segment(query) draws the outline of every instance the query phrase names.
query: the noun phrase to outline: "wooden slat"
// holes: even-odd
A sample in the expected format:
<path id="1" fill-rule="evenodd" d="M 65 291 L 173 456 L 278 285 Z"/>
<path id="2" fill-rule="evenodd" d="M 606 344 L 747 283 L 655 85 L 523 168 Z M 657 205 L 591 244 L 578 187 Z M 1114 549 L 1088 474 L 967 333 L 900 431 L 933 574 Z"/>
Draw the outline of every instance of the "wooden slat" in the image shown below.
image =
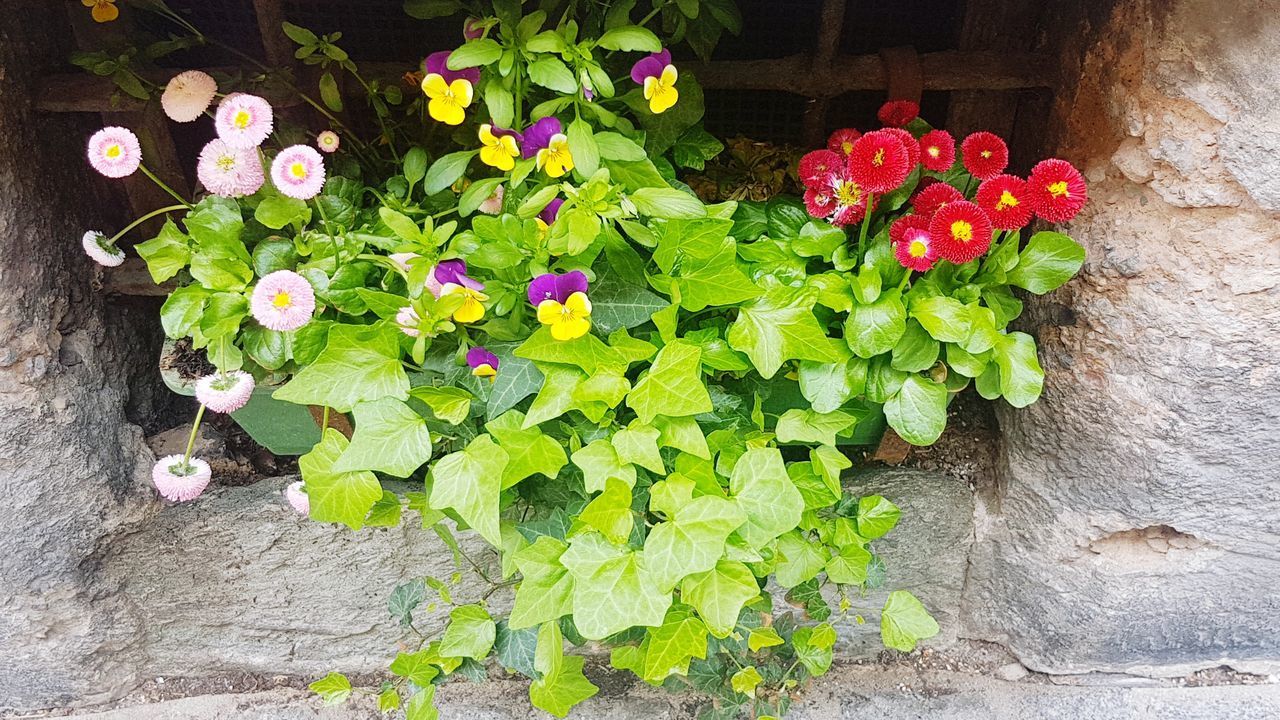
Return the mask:
<path id="1" fill-rule="evenodd" d="M 282 23 L 286 20 L 281 0 L 252 0 L 262 44 L 268 64 L 277 67 L 291 67 L 296 65 L 293 43 L 282 32 Z"/>
<path id="2" fill-rule="evenodd" d="M 1022 0 L 968 0 L 958 41 L 959 51 L 982 50 L 1013 53 L 1031 50 L 1037 24 L 1043 5 Z M 950 101 L 947 126 L 954 135 L 961 137 L 977 130 L 987 130 L 1011 139 L 1020 99 L 1014 94 L 991 92 L 992 88 L 957 88 Z"/>
<path id="3" fill-rule="evenodd" d="M 813 62 L 815 66 L 828 67 L 834 62 L 839 50 L 846 12 L 847 0 L 824 0 L 821 11 L 819 29 Z M 823 144 L 830 101 L 826 96 L 812 99 L 807 105 L 802 118 L 802 137 L 807 146 L 817 146 Z"/>
<path id="4" fill-rule="evenodd" d="M 112 80 L 83 73 L 71 73 L 46 76 L 39 83 L 34 104 L 38 110 L 50 112 L 101 112 L 136 111 L 144 109 L 148 103 L 119 93 Z M 302 102 L 289 90 L 271 89 L 262 92 L 263 96 L 276 107 L 291 107 Z M 140 74 L 148 80 L 159 85 L 165 84 L 178 71 L 147 71 Z M 209 73 L 234 74 L 240 70 L 235 67 L 204 68 Z"/>

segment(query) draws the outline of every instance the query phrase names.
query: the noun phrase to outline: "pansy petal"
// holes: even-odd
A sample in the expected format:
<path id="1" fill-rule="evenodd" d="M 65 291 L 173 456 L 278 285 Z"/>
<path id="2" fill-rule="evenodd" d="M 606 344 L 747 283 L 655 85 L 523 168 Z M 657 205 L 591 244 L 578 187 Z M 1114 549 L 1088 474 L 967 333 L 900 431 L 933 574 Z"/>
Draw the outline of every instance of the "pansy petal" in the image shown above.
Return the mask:
<path id="1" fill-rule="evenodd" d="M 572 340 L 586 335 L 590 328 L 590 322 L 588 319 L 575 316 L 569 316 L 551 324 L 551 333 L 553 338 L 561 341 Z"/>
<path id="2" fill-rule="evenodd" d="M 441 98 L 446 96 L 448 91 L 448 84 L 441 75 L 434 73 L 430 73 L 425 76 L 421 86 L 424 93 L 429 97 L 433 99 Z"/>
<path id="3" fill-rule="evenodd" d="M 554 299 L 566 303 L 572 295 L 586 293 L 589 288 L 588 278 L 581 270 L 576 270 L 556 277 L 555 282 Z"/>
<path id="4" fill-rule="evenodd" d="M 528 299 L 533 306 L 538 307 L 543 301 L 556 299 L 557 281 L 557 276 L 553 273 L 545 273 L 540 275 L 531 281 L 528 288 Z"/>
<path id="5" fill-rule="evenodd" d="M 561 318 L 564 308 L 560 303 L 552 299 L 548 299 L 540 302 L 537 307 L 537 317 L 540 323 L 546 325 L 551 325 Z"/>
<path id="6" fill-rule="evenodd" d="M 591 303 L 586 294 L 582 292 L 573 292 L 564 303 L 564 307 L 570 311 L 576 317 L 583 317 L 590 316 L 592 308 Z"/>

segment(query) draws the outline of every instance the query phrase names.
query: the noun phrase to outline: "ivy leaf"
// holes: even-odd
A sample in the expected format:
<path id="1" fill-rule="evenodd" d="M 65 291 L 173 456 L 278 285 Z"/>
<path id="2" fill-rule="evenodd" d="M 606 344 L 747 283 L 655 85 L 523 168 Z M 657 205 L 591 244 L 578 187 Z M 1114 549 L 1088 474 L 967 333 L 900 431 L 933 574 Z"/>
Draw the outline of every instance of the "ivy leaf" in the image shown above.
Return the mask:
<path id="1" fill-rule="evenodd" d="M 356 404 L 354 411 L 355 431 L 349 446 L 332 468 L 334 472 L 351 472 L 365 470 L 385 472 L 396 477 L 408 477 L 431 457 L 431 438 L 424 419 L 401 401 L 389 398 Z"/>
<path id="2" fill-rule="evenodd" d="M 724 546 L 729 534 L 746 522 L 746 514 L 732 501 L 712 496 L 701 496 L 675 509 L 674 519 L 654 525 L 645 541 L 645 557 L 652 575 L 661 590 L 669 590 L 686 576 L 711 570 L 724 553 Z"/>
<path id="3" fill-rule="evenodd" d="M 515 351 L 515 356 L 538 362 L 574 365 L 591 375 L 603 369 L 614 368 L 625 370 L 627 363 L 621 355 L 594 335 L 589 333 L 573 340 L 558 341 L 552 336 L 548 327 L 544 326 L 538 329 L 521 345 Z"/>
<path id="4" fill-rule="evenodd" d="M 867 577 L 868 566 L 871 560 L 871 553 L 858 544 L 852 543 L 843 546 L 827 561 L 825 569 L 828 577 L 831 581 L 840 584 L 856 585 L 864 582 Z"/>
<path id="5" fill-rule="evenodd" d="M 378 712 L 387 713 L 398 708 L 400 704 L 400 697 L 398 691 L 394 688 L 389 687 L 378 694 Z"/>
<path id="6" fill-rule="evenodd" d="M 616 451 L 621 462 L 638 465 L 660 475 L 666 475 L 666 469 L 658 448 L 659 431 L 654 427 L 635 421 L 627 427 L 616 431 L 610 440 Z"/>
<path id="7" fill-rule="evenodd" d="M 433 706 L 434 695 L 436 691 L 436 685 L 429 685 L 420 688 L 410 699 L 405 709 L 405 720 L 438 720 L 438 710 Z"/>
<path id="8" fill-rule="evenodd" d="M 455 425 L 462 423 L 469 416 L 471 404 L 475 398 L 472 394 L 463 388 L 451 386 L 423 386 L 410 388 L 409 395 L 425 403 L 431 410 L 435 417 L 445 422 Z"/>
<path id="9" fill-rule="evenodd" d="M 336 705 L 345 702 L 350 696 L 352 692 L 352 687 L 348 679 L 341 673 L 331 672 L 323 678 L 313 682 L 307 687 L 322 697 L 326 705 Z"/>
<path id="10" fill-rule="evenodd" d="M 366 470 L 354 472 L 340 472 L 333 469 L 349 444 L 348 439 L 335 429 L 330 428 L 325 431 L 321 442 L 309 452 L 299 458 L 299 466 L 310 501 L 310 518 L 322 522 L 340 522 L 355 530 L 363 526 L 365 518 L 370 509 L 382 496 L 383 491 L 381 485 L 373 473 Z"/>
<path id="11" fill-rule="evenodd" d="M 785 411 L 778 421 L 775 430 L 779 443 L 818 443 L 829 446 L 836 445 L 836 434 L 843 433 L 858 422 L 858 417 L 846 411 L 838 410 L 827 413 L 820 413 L 810 409 L 792 409 Z"/>
<path id="12" fill-rule="evenodd" d="M 776 448 L 754 448 L 745 452 L 734 466 L 730 483 L 730 490 L 739 507 L 746 513 L 747 521 L 738 531 L 753 549 L 760 548 L 781 534 L 794 528 L 799 524 L 804 505 L 803 499 L 788 475 L 780 451 Z"/>
<path id="13" fill-rule="evenodd" d="M 882 537 L 896 526 L 901 516 L 901 511 L 897 505 L 879 495 L 868 495 L 860 498 L 858 503 L 857 524 L 859 535 L 867 539 L 874 539 Z"/>
<path id="14" fill-rule="evenodd" d="M 166 219 L 165 223 L 156 237 L 136 245 L 134 249 L 146 263 L 149 272 L 155 284 L 161 284 L 178 274 L 190 262 L 191 254 L 188 237 L 182 233 L 172 220 Z"/>
<path id="15" fill-rule="evenodd" d="M 658 444 L 663 447 L 671 447 L 699 458 L 709 460 L 711 456 L 705 435 L 696 420 L 692 417 L 687 416 L 679 417 L 668 417 L 664 415 L 658 415 L 653 419 L 653 424 L 659 431 Z"/>
<path id="16" fill-rule="evenodd" d="M 1026 333 L 1014 332 L 1001 337 L 994 347 L 994 358 L 1000 374 L 1000 394 L 1014 407 L 1023 408 L 1033 403 L 1040 397 L 1043 387 L 1044 373 L 1037 359 L 1035 339 Z"/>
<path id="17" fill-rule="evenodd" d="M 470 604 L 454 608 L 450 614 L 450 622 L 442 637 L 439 652 L 444 657 L 470 658 L 482 661 L 489 653 L 495 641 L 496 625 L 487 611 L 478 604 Z"/>
<path id="18" fill-rule="evenodd" d="M 1072 278 L 1082 266 L 1085 259 L 1085 249 L 1067 235 L 1050 231 L 1042 231 L 1033 235 L 1019 255 L 1018 264 L 1007 274 L 1008 282 L 1036 294 L 1044 294 L 1060 286 Z"/>
<path id="19" fill-rule="evenodd" d="M 578 387 L 588 378 L 587 373 L 576 367 L 556 364 L 542 365 L 542 387 L 529 408 L 523 423 L 524 428 L 532 428 L 543 422 L 558 417 L 573 408 L 579 406 L 575 401 L 574 395 Z"/>
<path id="20" fill-rule="evenodd" d="M 494 547 L 501 547 L 498 512 L 502 478 L 509 455 L 486 434 L 476 438 L 463 450 L 446 455 L 435 463 L 431 471 L 432 482 L 429 503 L 432 508 L 440 510 L 451 508 Z"/>
<path id="21" fill-rule="evenodd" d="M 602 272 L 591 288 L 590 298 L 592 306 L 591 318 L 594 325 L 602 332 L 607 334 L 622 328 L 632 328 L 649 321 L 654 313 L 668 306 L 669 303 L 648 290 L 624 281 L 613 272 Z"/>
<path id="22" fill-rule="evenodd" d="M 821 621 L 830 617 L 832 610 L 821 593 L 820 585 L 816 579 L 811 579 L 789 590 L 785 596 L 787 601 L 792 604 L 804 607 L 806 614 L 812 619 Z"/>
<path id="23" fill-rule="evenodd" d="M 627 405 L 636 412 L 643 423 L 650 424 L 658 414 L 670 417 L 687 416 L 710 412 L 714 409 L 707 389 L 701 378 L 700 349 L 695 345 L 682 341 L 676 341 L 666 345 L 656 356 L 648 373 L 637 382 L 627 397 Z"/>
<path id="24" fill-rule="evenodd" d="M 516 590 L 514 604 L 508 620 L 512 628 L 517 630 L 536 626 L 546 622 L 556 620 L 572 611 L 573 578 L 559 560 L 568 546 L 562 541 L 546 535 L 541 535 L 529 546 L 516 553 L 515 562 L 521 573 L 522 579 Z"/>
<path id="25" fill-rule="evenodd" d="M 845 323 L 845 339 L 849 347 L 859 358 L 870 358 L 892 350 L 897 344 L 906 330 L 906 312 L 899 291 L 895 288 L 881 293 L 874 303 L 866 304 L 855 303 L 851 312 Z"/>
<path id="26" fill-rule="evenodd" d="M 496 626 L 494 649 L 498 661 L 509 670 L 521 673 L 532 680 L 539 679 L 534 664 L 534 660 L 538 633 L 531 627 L 517 630 L 510 627 L 506 621 L 499 621 Z"/>
<path id="27" fill-rule="evenodd" d="M 721 306 L 737 304 L 762 295 L 761 289 L 738 267 L 734 241 L 730 238 L 725 238 L 717 250 L 705 258 L 691 255 L 683 258 L 674 281 L 680 292 L 680 306 L 692 312 L 697 312 L 709 306 Z"/>
<path id="28" fill-rule="evenodd" d="M 360 326 L 336 324 L 330 328 L 326 347 L 311 364 L 301 370 L 286 384 L 273 393 L 275 399 L 297 404 L 327 406 L 342 412 L 350 412 L 358 403 L 387 397 L 403 400 L 407 398 L 409 380 L 400 361 L 399 331 L 385 326 Z"/>
<path id="29" fill-rule="evenodd" d="M 579 519 L 588 526 L 600 531 L 604 536 L 615 543 L 622 544 L 626 542 L 632 530 L 633 518 L 631 509 L 632 497 L 630 485 L 613 477 L 605 482 L 605 489 L 590 502 L 581 512 Z"/>
<path id="30" fill-rule="evenodd" d="M 502 480 L 503 489 L 511 487 L 534 474 L 541 474 L 548 478 L 555 479 L 568 460 L 562 445 L 538 428 L 522 429 L 525 414 L 512 410 L 486 424 L 485 428 L 507 452 L 509 457 Z"/>
<path id="31" fill-rule="evenodd" d="M 836 635 L 832 626 L 827 623 L 823 623 L 814 627 L 806 627 L 796 630 L 792 636 L 792 645 L 795 651 L 797 658 L 813 676 L 820 676 L 826 673 L 830 667 L 833 657 L 832 649 L 836 639 Z"/>
<path id="32" fill-rule="evenodd" d="M 935 636 L 940 629 L 936 621 L 918 599 L 909 592 L 899 590 L 890 593 L 882 610 L 881 617 L 881 631 L 882 641 L 885 646 L 905 652 L 913 651 L 918 641 Z"/>
<path id="33" fill-rule="evenodd" d="M 598 640 L 635 626 L 655 626 L 661 623 L 672 601 L 671 594 L 662 592 L 646 567 L 643 554 L 614 545 L 597 532 L 576 535 L 561 558 L 564 565 L 574 577 L 574 597 L 573 601 L 574 623 L 586 639 Z"/>
<path id="34" fill-rule="evenodd" d="M 821 446 L 810 450 L 810 459 L 813 469 L 823 481 L 832 494 L 838 497 L 842 495 L 841 473 L 852 466 L 852 461 L 837 449 L 827 446 Z"/>
<path id="35" fill-rule="evenodd" d="M 730 686 L 735 692 L 754 697 L 755 689 L 763 680 L 763 678 L 754 666 L 748 666 L 738 671 L 731 676 L 730 681 Z"/>
<path id="36" fill-rule="evenodd" d="M 601 438 L 594 441 L 572 454 L 571 461 L 583 471 L 584 485 L 588 493 L 603 491 L 609 479 L 617 479 L 622 481 L 629 487 L 634 487 L 636 480 L 635 467 L 621 461 L 615 448 L 609 440 Z"/>
<path id="37" fill-rule="evenodd" d="M 437 653 L 431 650 L 423 650 L 412 653 L 398 653 L 389 668 L 394 675 L 408 679 L 418 686 L 423 687 L 430 685 L 433 679 L 439 675 L 440 670 L 434 663 L 438 657 Z"/>
<path id="38" fill-rule="evenodd" d="M 687 675 L 690 661 L 695 658 L 705 659 L 707 650 L 707 628 L 703 621 L 685 610 L 672 609 L 660 626 L 649 628 L 647 634 L 649 645 L 645 657 L 643 679 L 648 682 L 657 685 L 670 675 Z"/>
<path id="39" fill-rule="evenodd" d="M 538 633 L 536 667 L 542 678 L 531 683 L 529 692 L 531 704 L 557 717 L 565 718 L 574 706 L 595 695 L 599 691 L 583 674 L 584 657 L 576 656 L 564 656 L 562 635 L 555 623 L 545 623 Z"/>
<path id="40" fill-rule="evenodd" d="M 765 626 L 766 627 L 753 628 L 749 631 L 748 640 L 748 647 L 751 652 L 757 652 L 763 648 L 781 645 L 785 643 L 773 627 Z"/>
<path id="41" fill-rule="evenodd" d="M 760 595 L 760 588 L 754 575 L 744 563 L 721 558 L 711 570 L 686 577 L 681 583 L 681 599 L 693 607 L 703 619 L 712 635 L 718 638 L 728 637 L 737 625 L 738 618 L 745 604 Z"/>
<path id="42" fill-rule="evenodd" d="M 728 329 L 727 340 L 732 347 L 747 354 L 756 368 L 765 379 L 772 378 L 785 361 L 795 359 L 819 362 L 834 362 L 841 359 L 832 349 L 826 332 L 813 316 L 811 310 L 815 302 L 815 293 L 810 290 L 773 286 L 767 290 L 764 296 L 739 309 L 738 317 Z"/>
<path id="43" fill-rule="evenodd" d="M 778 584 L 786 588 L 794 587 L 817 576 L 827 563 L 826 553 L 819 547 L 815 545 L 796 529 L 781 535 L 778 539 L 777 553 L 781 556 L 776 569 L 776 579 Z"/>
<path id="44" fill-rule="evenodd" d="M 946 425 L 948 392 L 946 386 L 917 374 L 910 374 L 905 379 L 901 388 L 883 405 L 887 422 L 902 438 L 913 445 L 922 446 L 930 445 L 940 437 Z"/>
<path id="45" fill-rule="evenodd" d="M 499 358 L 501 370 L 494 379 L 486 406 L 486 416 L 491 419 L 502 415 L 528 396 L 537 392 L 543 383 L 543 376 L 532 361 L 514 356 L 512 351 L 518 346 L 513 343 L 490 344 L 488 348 Z"/>
<path id="46" fill-rule="evenodd" d="M 398 621 L 401 626 L 407 626 L 411 621 L 413 611 L 425 600 L 426 594 L 425 584 L 419 579 L 415 579 L 395 587 L 388 600 L 388 609 L 392 617 Z"/>

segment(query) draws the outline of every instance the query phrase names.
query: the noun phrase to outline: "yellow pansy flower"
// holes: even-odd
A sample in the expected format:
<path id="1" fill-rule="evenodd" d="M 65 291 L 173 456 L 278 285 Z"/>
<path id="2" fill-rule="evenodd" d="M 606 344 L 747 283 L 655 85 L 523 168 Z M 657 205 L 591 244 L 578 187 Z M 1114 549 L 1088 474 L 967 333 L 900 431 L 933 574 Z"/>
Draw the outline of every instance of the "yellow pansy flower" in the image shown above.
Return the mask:
<path id="1" fill-rule="evenodd" d="M 453 313 L 452 318 L 455 322 L 464 323 L 471 323 L 482 319 L 485 313 L 483 302 L 489 299 L 487 295 L 479 291 L 453 283 L 446 283 L 441 287 L 440 297 L 456 294 L 462 294 L 464 298 L 462 305 Z"/>
<path id="2" fill-rule="evenodd" d="M 81 0 L 83 7 L 92 8 L 91 13 L 93 20 L 99 23 L 104 23 L 113 21 L 117 19 L 119 15 L 119 10 L 115 5 L 116 0 Z"/>
<path id="3" fill-rule="evenodd" d="M 482 145 L 480 152 L 480 158 L 485 164 L 505 172 L 514 169 L 515 160 L 520 154 L 520 149 L 514 137 L 509 134 L 496 135 L 493 131 L 492 125 L 485 123 L 480 126 L 478 134 Z"/>
<path id="4" fill-rule="evenodd" d="M 584 336 L 590 329 L 591 304 L 585 293 L 575 291 L 562 304 L 553 299 L 544 300 L 538 305 L 537 314 L 539 322 L 550 327 L 552 337 L 557 340 L 571 340 Z"/>
<path id="5" fill-rule="evenodd" d="M 536 164 L 539 169 L 545 169 L 549 177 L 558 178 L 566 174 L 574 168 L 574 162 L 568 144 L 567 136 L 563 134 L 556 134 L 551 137 L 546 148 L 539 149 L 536 156 Z"/>
<path id="6" fill-rule="evenodd" d="M 428 106 L 429 115 L 434 119 L 449 125 L 460 125 L 465 118 L 465 108 L 472 103 L 474 96 L 474 89 L 469 80 L 459 78 L 447 83 L 440 74 L 429 73 L 422 82 L 422 90 L 430 99 Z"/>
<path id="7" fill-rule="evenodd" d="M 680 95 L 675 87 L 678 77 L 678 72 L 675 66 L 670 64 L 665 66 L 660 75 L 646 77 L 643 86 L 643 95 L 649 102 L 650 110 L 656 114 L 660 114 L 676 104 Z"/>

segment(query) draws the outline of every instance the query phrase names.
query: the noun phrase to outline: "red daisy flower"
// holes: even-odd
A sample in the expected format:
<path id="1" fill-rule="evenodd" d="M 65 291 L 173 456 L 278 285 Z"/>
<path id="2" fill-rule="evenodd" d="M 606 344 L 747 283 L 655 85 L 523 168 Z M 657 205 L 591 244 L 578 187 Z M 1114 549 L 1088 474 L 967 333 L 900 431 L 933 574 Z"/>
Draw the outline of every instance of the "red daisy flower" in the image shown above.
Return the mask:
<path id="1" fill-rule="evenodd" d="M 929 223 L 929 232 L 938 248 L 938 255 L 958 265 L 968 262 L 986 252 L 991 246 L 991 220 L 981 208 L 966 200 L 959 200 L 948 203 L 935 213 Z"/>
<path id="2" fill-rule="evenodd" d="M 864 219 L 867 209 L 867 191 L 852 179 L 843 174 L 833 176 L 831 190 L 835 203 L 835 208 L 830 218 L 831 224 L 840 227 L 857 223 Z"/>
<path id="3" fill-rule="evenodd" d="M 988 216 L 996 229 L 1005 230 L 1016 230 L 1026 225 L 1031 219 L 1032 209 L 1029 201 L 1026 182 L 1015 176 L 1003 174 L 981 183 L 976 193 L 974 201 Z"/>
<path id="4" fill-rule="evenodd" d="M 907 130 L 899 128 L 885 128 L 881 132 L 889 133 L 898 138 L 908 152 L 909 165 L 911 169 L 914 169 L 921 159 L 921 153 L 918 140 Z"/>
<path id="5" fill-rule="evenodd" d="M 862 135 L 858 130 L 851 128 L 838 129 L 828 138 L 827 149 L 847 158 L 851 154 L 854 142 Z"/>
<path id="6" fill-rule="evenodd" d="M 831 190 L 807 188 L 804 194 L 804 201 L 806 209 L 811 216 L 817 218 L 825 218 L 829 216 L 835 211 L 837 204 Z"/>
<path id="7" fill-rule="evenodd" d="M 907 214 L 897 219 L 890 225 L 889 236 L 891 243 L 896 244 L 900 243 L 909 232 L 915 230 L 922 230 L 927 233 L 929 226 L 929 217 L 917 214 Z"/>
<path id="8" fill-rule="evenodd" d="M 919 228 L 913 228 L 908 230 L 903 239 L 894 246 L 895 257 L 903 267 L 920 272 L 924 272 L 932 268 L 939 256 L 937 246 L 928 230 Z"/>
<path id="9" fill-rule="evenodd" d="M 883 125 L 900 128 L 904 127 L 917 117 L 920 109 L 918 104 L 909 100 L 891 100 L 882 105 L 877 114 L 878 118 Z"/>
<path id="10" fill-rule="evenodd" d="M 963 194 L 949 184 L 942 182 L 936 182 L 930 184 L 922 190 L 918 191 L 911 200 L 911 204 L 917 213 L 927 218 L 931 217 L 942 207 L 952 202 L 964 200 Z"/>
<path id="11" fill-rule="evenodd" d="M 1039 217 L 1054 223 L 1066 222 L 1075 217 L 1087 200 L 1087 186 L 1081 173 L 1069 162 L 1059 159 L 1046 159 L 1037 164 L 1033 169 L 1028 180 L 1028 194 L 1031 207 Z"/>
<path id="12" fill-rule="evenodd" d="M 923 135 L 919 140 L 919 146 L 921 153 L 921 161 L 925 168 L 934 172 L 947 172 L 955 162 L 955 142 L 952 136 L 946 130 L 933 130 Z"/>
<path id="13" fill-rule="evenodd" d="M 820 149 L 808 153 L 799 160 L 798 175 L 804 185 L 809 188 L 821 188 L 829 186 L 829 179 L 832 174 L 844 168 L 844 158 L 836 153 Z"/>
<path id="14" fill-rule="evenodd" d="M 877 194 L 885 193 L 893 190 L 901 185 L 910 172 L 909 155 L 899 138 L 882 130 L 870 132 L 863 135 L 856 141 L 848 161 L 848 168 L 853 180 L 868 191 Z"/>
<path id="15" fill-rule="evenodd" d="M 1009 161 L 1008 149 L 1004 141 L 997 135 L 984 131 L 978 131 L 966 137 L 961 146 L 963 164 L 971 174 L 981 180 L 988 180 L 1003 172 Z"/>

